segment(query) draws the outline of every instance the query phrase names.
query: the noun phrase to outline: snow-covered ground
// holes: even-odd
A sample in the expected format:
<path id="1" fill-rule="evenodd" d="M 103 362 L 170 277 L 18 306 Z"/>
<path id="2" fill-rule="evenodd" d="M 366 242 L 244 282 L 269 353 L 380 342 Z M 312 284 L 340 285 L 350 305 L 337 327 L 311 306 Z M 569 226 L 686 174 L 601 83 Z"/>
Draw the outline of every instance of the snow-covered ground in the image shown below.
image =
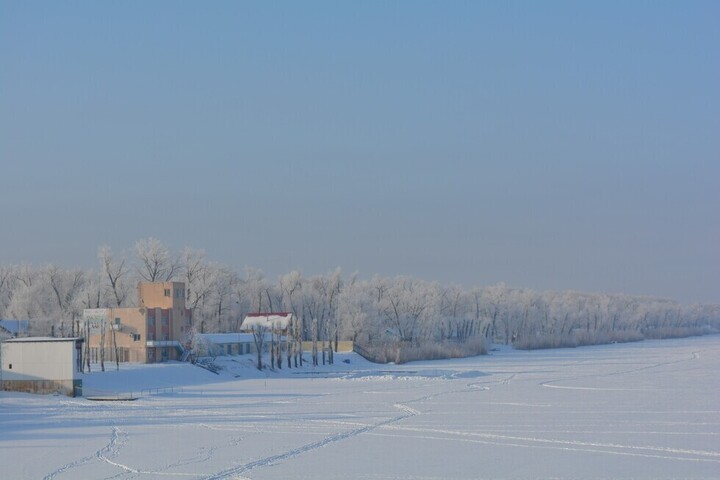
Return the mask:
<path id="1" fill-rule="evenodd" d="M 0 479 L 94 479 L 99 478 L 276 479 L 353 478 L 369 479 L 574 478 L 720 478 L 720 335 L 700 338 L 529 352 L 502 349 L 489 356 L 401 365 L 373 365 L 354 355 L 340 355 L 333 366 L 265 373 L 253 369 L 251 356 L 229 357 L 218 361 L 226 367 L 219 376 L 190 364 L 122 365 L 121 370 L 84 375 L 86 394 L 132 394 L 140 398 L 130 402 L 96 402 L 81 398 L 0 393 Z"/>

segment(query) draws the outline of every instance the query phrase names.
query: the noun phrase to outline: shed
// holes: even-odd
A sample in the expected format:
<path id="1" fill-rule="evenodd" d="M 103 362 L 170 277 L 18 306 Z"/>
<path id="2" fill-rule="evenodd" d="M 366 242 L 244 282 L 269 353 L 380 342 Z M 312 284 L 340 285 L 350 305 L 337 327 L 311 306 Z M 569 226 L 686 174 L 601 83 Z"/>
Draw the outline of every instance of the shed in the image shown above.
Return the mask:
<path id="1" fill-rule="evenodd" d="M 13 391 L 42 394 L 59 393 L 73 397 L 82 395 L 82 380 L 80 376 L 82 365 L 82 338 L 27 337 L 7 340 L 0 344 L 0 389 L 7 391 Z"/>
<path id="2" fill-rule="evenodd" d="M 208 354 L 215 355 L 236 355 L 247 354 L 255 352 L 255 345 L 252 333 L 218 333 L 214 334 L 198 334 L 208 345 Z M 270 341 L 270 333 L 265 334 L 267 341 Z"/>

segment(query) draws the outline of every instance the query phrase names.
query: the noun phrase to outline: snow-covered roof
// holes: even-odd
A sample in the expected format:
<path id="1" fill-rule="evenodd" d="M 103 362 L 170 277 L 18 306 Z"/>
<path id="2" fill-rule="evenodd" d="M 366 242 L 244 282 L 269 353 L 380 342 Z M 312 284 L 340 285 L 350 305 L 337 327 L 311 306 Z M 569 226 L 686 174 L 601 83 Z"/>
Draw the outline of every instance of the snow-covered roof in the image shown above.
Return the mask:
<path id="1" fill-rule="evenodd" d="M 285 329 L 293 320 L 293 314 L 286 312 L 271 312 L 267 313 L 249 313 L 245 318 L 240 328 L 243 331 L 249 331 L 255 326 L 263 327 L 268 329 L 275 328 Z"/>
<path id="2" fill-rule="evenodd" d="M 6 340 L 7 343 L 28 343 L 61 342 L 74 342 L 78 340 L 83 340 L 79 337 L 25 337 L 21 338 L 15 338 Z"/>
<path id="3" fill-rule="evenodd" d="M 252 333 L 216 333 L 212 334 L 200 334 L 200 336 L 209 342 L 216 344 L 225 344 L 246 343 L 250 343 L 254 341 Z"/>

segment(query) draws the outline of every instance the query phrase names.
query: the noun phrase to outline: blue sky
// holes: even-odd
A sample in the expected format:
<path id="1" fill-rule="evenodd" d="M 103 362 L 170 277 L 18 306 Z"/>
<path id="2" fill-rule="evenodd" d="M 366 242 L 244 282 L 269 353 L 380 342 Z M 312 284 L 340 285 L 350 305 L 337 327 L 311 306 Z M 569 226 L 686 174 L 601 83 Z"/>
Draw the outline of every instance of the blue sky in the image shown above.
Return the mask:
<path id="1" fill-rule="evenodd" d="M 687 302 L 720 302 L 720 30 L 720 5 L 716 2 L 150 2 L 0 2 L 0 262 L 95 266 L 98 245 L 127 250 L 137 239 L 155 236 L 177 250 L 187 245 L 207 250 L 209 257 L 240 269 L 249 264 L 272 277 L 295 268 L 312 275 L 338 266 L 362 276 L 408 274 L 429 280 L 473 286 L 500 283 L 536 289 L 595 291 L 664 296 Z"/>

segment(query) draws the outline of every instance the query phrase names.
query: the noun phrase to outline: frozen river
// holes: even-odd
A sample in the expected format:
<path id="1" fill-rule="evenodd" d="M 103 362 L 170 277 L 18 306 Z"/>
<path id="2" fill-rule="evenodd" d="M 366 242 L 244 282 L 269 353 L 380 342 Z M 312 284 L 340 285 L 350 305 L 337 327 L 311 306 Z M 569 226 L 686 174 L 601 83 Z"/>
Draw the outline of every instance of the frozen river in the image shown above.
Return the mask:
<path id="1" fill-rule="evenodd" d="M 323 478 L 396 479 L 675 478 L 720 478 L 720 336 L 532 352 L 501 350 L 487 356 L 459 360 L 413 363 L 401 366 L 377 366 L 351 355 L 331 367 L 260 374 L 242 356 L 223 360 L 226 370 L 219 376 L 187 364 L 126 366 L 119 372 L 93 373 L 84 377 L 86 391 L 137 391 L 149 387 L 174 387 L 174 392 L 143 394 L 134 402 L 93 402 L 85 399 L 0 393 L 0 476 L 4 479 L 168 479 L 308 479 Z"/>

